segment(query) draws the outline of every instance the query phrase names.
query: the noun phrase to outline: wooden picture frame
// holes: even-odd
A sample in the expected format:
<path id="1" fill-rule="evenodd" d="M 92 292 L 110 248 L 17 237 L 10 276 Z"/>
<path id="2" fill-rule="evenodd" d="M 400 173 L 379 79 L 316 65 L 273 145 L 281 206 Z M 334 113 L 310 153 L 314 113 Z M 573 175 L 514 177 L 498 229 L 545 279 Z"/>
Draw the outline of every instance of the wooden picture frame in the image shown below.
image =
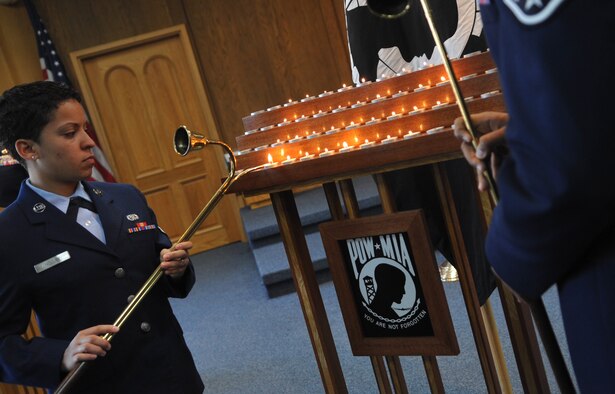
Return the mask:
<path id="1" fill-rule="evenodd" d="M 319 227 L 350 342 L 354 356 L 371 355 L 459 355 L 459 348 L 428 232 L 427 226 L 422 210 L 410 211 L 323 223 Z"/>

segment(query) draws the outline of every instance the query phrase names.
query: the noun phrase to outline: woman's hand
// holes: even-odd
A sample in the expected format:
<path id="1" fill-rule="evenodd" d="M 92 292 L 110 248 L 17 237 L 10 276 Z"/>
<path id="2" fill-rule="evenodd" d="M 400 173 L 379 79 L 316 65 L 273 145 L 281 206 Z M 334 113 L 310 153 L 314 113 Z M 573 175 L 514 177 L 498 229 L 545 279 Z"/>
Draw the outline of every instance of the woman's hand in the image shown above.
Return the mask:
<path id="1" fill-rule="evenodd" d="M 188 242 L 183 242 L 176 245 L 171 249 L 164 249 L 160 251 L 161 268 L 164 270 L 165 274 L 175 279 L 181 278 L 190 262 L 188 250 L 192 248 L 193 246 L 192 242 L 186 241 Z"/>
<path id="2" fill-rule="evenodd" d="M 80 363 L 84 361 L 92 361 L 99 357 L 104 357 L 111 348 L 110 342 L 102 338 L 102 336 L 109 333 L 114 334 L 120 331 L 118 327 L 111 325 L 98 325 L 80 331 L 72 340 L 64 353 L 61 366 L 63 371 L 67 372 L 72 370 Z"/>

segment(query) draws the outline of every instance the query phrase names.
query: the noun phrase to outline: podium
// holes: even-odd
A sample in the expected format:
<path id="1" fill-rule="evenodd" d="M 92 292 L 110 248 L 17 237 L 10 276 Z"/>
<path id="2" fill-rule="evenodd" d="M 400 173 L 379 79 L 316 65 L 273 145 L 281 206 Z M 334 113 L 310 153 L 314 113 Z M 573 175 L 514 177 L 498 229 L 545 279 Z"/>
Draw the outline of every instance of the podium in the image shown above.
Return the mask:
<path id="1" fill-rule="evenodd" d="M 510 392 L 507 369 L 503 359 L 498 335 L 489 304 L 480 307 L 450 188 L 443 166 L 445 162 L 462 157 L 450 125 L 460 115 L 443 66 L 432 66 L 386 79 L 349 86 L 255 112 L 243 119 L 245 134 L 237 138 L 237 166 L 239 170 L 265 164 L 265 168 L 245 175 L 232 184 L 227 192 L 247 195 L 269 194 L 271 199 L 325 391 L 329 393 L 345 393 L 347 389 L 295 203 L 292 187 L 318 184 L 324 189 L 333 220 L 358 217 L 358 209 L 351 179 L 355 176 L 370 174 L 376 178 L 384 213 L 395 212 L 395 207 L 382 174 L 394 170 L 424 165 L 431 165 L 459 274 L 461 287 L 488 393 Z M 519 304 L 507 290 L 500 286 L 499 291 L 524 390 L 528 392 L 549 392 L 529 309 Z M 452 65 L 470 112 L 506 111 L 496 69 L 488 51 L 453 60 Z M 408 392 L 398 356 L 372 355 L 371 360 L 380 393 Z M 432 392 L 444 392 L 435 356 L 422 356 Z M 338 185 L 341 190 L 345 211 L 338 193 Z"/>

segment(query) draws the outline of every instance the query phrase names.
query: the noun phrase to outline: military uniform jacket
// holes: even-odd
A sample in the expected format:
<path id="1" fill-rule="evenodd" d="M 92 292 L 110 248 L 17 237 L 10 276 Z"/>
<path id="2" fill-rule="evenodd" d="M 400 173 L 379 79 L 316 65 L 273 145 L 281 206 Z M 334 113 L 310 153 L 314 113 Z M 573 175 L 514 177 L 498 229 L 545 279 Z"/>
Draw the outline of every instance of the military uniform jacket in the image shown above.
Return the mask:
<path id="1" fill-rule="evenodd" d="M 51 388 L 55 388 L 63 377 L 60 366 L 64 351 L 78 331 L 98 324 L 112 324 L 128 304 L 129 298 L 136 293 L 159 264 L 159 251 L 171 245 L 168 237 L 158 228 L 155 215 L 148 206 L 143 195 L 133 186 L 119 184 L 84 182 L 84 186 L 96 207 L 106 235 L 106 245 L 24 184 L 16 201 L 0 214 L 0 366 L 0 381 Z M 77 380 L 77 392 L 98 393 L 200 393 L 204 388 L 167 297 L 186 297 L 194 282 L 194 272 L 191 264 L 182 279 L 175 282 L 164 275 L 139 305 L 112 340 L 112 348 L 106 356 L 90 363 Z M 21 337 L 29 322 L 32 308 L 36 314 L 43 337 L 27 341 Z"/>
<path id="2" fill-rule="evenodd" d="M 612 337 L 615 332 L 615 286 L 611 283 L 615 273 L 615 184 L 611 178 L 615 169 L 615 129 L 612 118 L 615 87 L 615 59 L 606 55 L 615 51 L 615 2 L 606 0 L 488 1 L 482 0 L 481 12 L 489 45 L 499 70 L 510 118 L 506 132 L 510 154 L 501 167 L 497 181 L 500 192 L 500 201 L 494 212 L 487 240 L 487 255 L 497 273 L 515 290 L 527 298 L 537 298 L 552 285 L 557 284 L 568 343 L 576 375 L 582 392 L 593 393 L 612 392 L 615 373 L 615 346 Z"/>

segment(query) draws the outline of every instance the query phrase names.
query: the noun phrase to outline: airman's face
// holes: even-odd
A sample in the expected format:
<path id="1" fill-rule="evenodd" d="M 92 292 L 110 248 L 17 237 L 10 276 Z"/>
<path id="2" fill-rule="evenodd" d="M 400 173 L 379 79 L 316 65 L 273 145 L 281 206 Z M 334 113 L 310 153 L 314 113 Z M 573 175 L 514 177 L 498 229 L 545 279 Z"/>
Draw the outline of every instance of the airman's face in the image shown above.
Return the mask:
<path id="1" fill-rule="evenodd" d="M 69 195 L 74 191 L 77 183 L 90 177 L 95 161 L 92 148 L 96 145 L 86 132 L 87 120 L 84 110 L 80 103 L 72 99 L 64 102 L 59 106 L 51 120 L 43 129 L 37 142 L 32 142 L 32 149 L 35 160 L 28 161 L 28 170 L 31 181 L 37 187 L 60 194 Z"/>

